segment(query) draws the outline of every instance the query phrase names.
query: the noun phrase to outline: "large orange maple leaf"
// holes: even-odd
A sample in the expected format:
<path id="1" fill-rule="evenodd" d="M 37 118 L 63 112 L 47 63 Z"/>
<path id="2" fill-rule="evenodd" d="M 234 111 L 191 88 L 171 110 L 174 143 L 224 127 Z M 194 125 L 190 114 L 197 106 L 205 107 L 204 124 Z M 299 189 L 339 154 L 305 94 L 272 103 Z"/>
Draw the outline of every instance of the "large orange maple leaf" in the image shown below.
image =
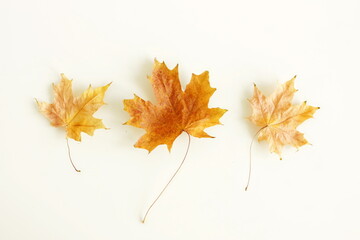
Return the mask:
<path id="1" fill-rule="evenodd" d="M 254 85 L 254 90 L 253 97 L 249 100 L 253 111 L 251 116 L 249 117 L 250 121 L 261 128 L 258 132 L 258 141 L 262 141 L 265 140 L 269 142 L 271 152 L 276 152 L 281 158 L 281 153 L 283 146 L 290 145 L 297 148 L 309 143 L 304 137 L 302 133 L 296 130 L 297 127 L 306 120 L 313 117 L 313 114 L 320 108 L 307 105 L 306 101 L 298 105 L 292 105 L 292 100 L 295 92 L 297 91 L 294 86 L 295 77 L 278 87 L 276 91 L 268 97 L 263 95 L 256 85 Z"/>
<path id="2" fill-rule="evenodd" d="M 134 99 L 124 100 L 124 110 L 130 113 L 131 119 L 124 124 L 146 129 L 146 134 L 139 139 L 134 147 L 147 149 L 150 153 L 157 145 L 166 144 L 170 152 L 174 140 L 184 131 L 195 137 L 203 138 L 211 136 L 204 132 L 205 128 L 220 124 L 219 120 L 227 110 L 219 108 L 208 108 L 208 103 L 210 98 L 216 89 L 210 87 L 208 70 L 199 75 L 192 74 L 191 82 L 186 86 L 185 91 L 182 91 L 178 74 L 178 65 L 172 70 L 168 69 L 164 62 L 161 63 L 155 60 L 154 68 L 152 74 L 149 78 L 158 104 L 156 104 L 146 101 L 135 95 Z"/>

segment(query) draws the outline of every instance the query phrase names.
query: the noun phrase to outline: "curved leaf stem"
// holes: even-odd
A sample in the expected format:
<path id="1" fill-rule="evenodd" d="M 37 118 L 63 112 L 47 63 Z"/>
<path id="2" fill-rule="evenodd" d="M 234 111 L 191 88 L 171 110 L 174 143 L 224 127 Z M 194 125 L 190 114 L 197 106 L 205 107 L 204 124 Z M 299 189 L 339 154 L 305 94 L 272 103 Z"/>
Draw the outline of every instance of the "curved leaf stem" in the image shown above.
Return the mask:
<path id="1" fill-rule="evenodd" d="M 268 126 L 264 126 L 266 127 L 263 127 L 256 132 L 256 133 L 253 137 L 250 145 L 249 152 L 250 152 L 249 157 L 250 155 L 249 160 L 249 170 L 247 184 L 245 188 L 245 191 L 249 190 L 248 189 L 251 177 L 252 167 L 252 146 L 255 139 L 262 130 Z"/>
<path id="2" fill-rule="evenodd" d="M 70 149 L 69 145 L 68 138 L 66 138 L 68 153 L 69 159 L 72 165 L 76 172 L 82 172 L 76 168 L 72 160 L 71 155 Z"/>
<path id="3" fill-rule="evenodd" d="M 155 204 L 165 191 L 169 185 L 175 177 L 181 168 L 184 163 L 188 153 L 190 145 L 190 134 L 186 132 L 188 136 L 188 143 L 187 147 L 186 152 L 181 163 L 168 182 L 160 193 L 150 206 L 146 212 L 143 219 L 142 218 L 142 223 L 145 223 L 147 217 L 150 211 Z"/>

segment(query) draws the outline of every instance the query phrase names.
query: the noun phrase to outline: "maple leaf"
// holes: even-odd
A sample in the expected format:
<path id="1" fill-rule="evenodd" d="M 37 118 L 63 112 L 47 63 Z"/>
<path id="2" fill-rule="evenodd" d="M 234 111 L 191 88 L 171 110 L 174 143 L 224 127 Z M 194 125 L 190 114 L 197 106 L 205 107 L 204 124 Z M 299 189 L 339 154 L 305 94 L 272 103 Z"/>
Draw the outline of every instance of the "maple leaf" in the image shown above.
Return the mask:
<path id="1" fill-rule="evenodd" d="M 124 110 L 130 114 L 131 119 L 124 124 L 135 126 L 146 130 L 146 134 L 141 137 L 134 147 L 147 149 L 150 152 L 159 145 L 166 144 L 170 152 L 174 140 L 184 131 L 194 137 L 205 138 L 212 137 L 203 131 L 205 128 L 220 124 L 219 120 L 227 110 L 219 108 L 208 108 L 208 103 L 210 98 L 216 89 L 210 87 L 208 70 L 199 75 L 192 74 L 191 82 L 186 86 L 185 91 L 182 91 L 178 74 L 178 65 L 172 70 L 168 69 L 164 62 L 160 63 L 155 58 L 154 68 L 152 74 L 149 78 L 158 104 L 156 104 L 146 101 L 135 95 L 134 99 L 130 99 L 124 100 Z"/>
<path id="2" fill-rule="evenodd" d="M 249 119 L 253 123 L 261 128 L 258 132 L 258 141 L 268 141 L 270 146 L 270 151 L 277 153 L 281 158 L 281 153 L 283 146 L 290 145 L 298 148 L 308 143 L 303 134 L 295 129 L 306 120 L 313 117 L 313 114 L 320 108 L 307 105 L 306 101 L 298 105 L 292 105 L 292 100 L 295 92 L 297 91 L 294 86 L 295 77 L 278 87 L 277 90 L 268 97 L 264 96 L 254 83 L 254 90 L 253 97 L 249 101 L 252 107 L 253 112 Z"/>
<path id="3" fill-rule="evenodd" d="M 209 78 L 209 73 L 206 71 L 199 75 L 192 74 L 191 82 L 186 86 L 185 92 L 182 90 L 178 74 L 178 65 L 172 70 L 168 69 L 164 62 L 160 63 L 155 58 L 154 68 L 152 74 L 149 78 L 157 101 L 157 105 L 144 100 L 135 95 L 134 99 L 130 99 L 124 100 L 124 110 L 130 114 L 131 119 L 124 124 L 135 126 L 146 130 L 146 134 L 141 137 L 134 146 L 138 148 L 142 148 L 146 149 L 150 152 L 159 145 L 166 144 L 170 152 L 174 140 L 184 131 L 188 134 L 188 144 L 186 152 L 181 163 L 161 192 L 147 210 L 142 221 L 144 223 L 150 210 L 161 196 L 179 171 L 187 156 L 190 144 L 190 135 L 201 138 L 208 137 L 212 137 L 203 131 L 205 128 L 220 124 L 219 120 L 227 110 L 219 108 L 208 108 L 208 103 L 210 98 L 216 89 L 210 87 Z"/>
<path id="4" fill-rule="evenodd" d="M 83 92 L 81 96 L 77 97 L 73 97 L 72 86 L 72 81 L 66 78 L 64 74 L 61 74 L 61 82 L 57 85 L 53 84 L 54 98 L 54 102 L 50 104 L 45 102 L 40 102 L 36 100 L 39 110 L 50 122 L 52 126 L 65 128 L 67 137 L 81 142 L 81 137 L 80 133 L 84 132 L 92 136 L 96 129 L 104 129 L 106 128 L 100 119 L 91 116 L 104 104 L 103 99 L 106 91 L 111 83 L 101 87 L 93 89 L 90 84 L 88 89 Z"/>

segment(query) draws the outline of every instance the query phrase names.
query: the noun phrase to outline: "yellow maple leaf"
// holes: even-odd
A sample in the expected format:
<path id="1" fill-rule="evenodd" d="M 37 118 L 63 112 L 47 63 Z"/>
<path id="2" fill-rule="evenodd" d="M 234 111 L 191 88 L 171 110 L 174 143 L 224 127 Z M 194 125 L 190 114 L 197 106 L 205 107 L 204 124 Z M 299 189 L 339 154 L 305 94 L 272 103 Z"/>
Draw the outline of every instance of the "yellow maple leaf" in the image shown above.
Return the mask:
<path id="1" fill-rule="evenodd" d="M 268 97 L 263 95 L 254 83 L 254 90 L 253 97 L 249 100 L 253 111 L 251 116 L 249 117 L 250 121 L 261 128 L 258 132 L 258 141 L 268 141 L 270 146 L 270 151 L 277 153 L 280 157 L 283 146 L 290 145 L 297 148 L 309 143 L 304 137 L 302 133 L 296 130 L 297 127 L 306 120 L 313 117 L 313 114 L 320 108 L 307 105 L 306 101 L 298 105 L 292 105 L 292 100 L 295 92 L 297 91 L 294 86 L 295 77 L 278 87 L 277 90 Z"/>
<path id="2" fill-rule="evenodd" d="M 53 84 L 54 102 L 50 104 L 45 102 L 40 102 L 36 100 L 40 111 L 50 122 L 53 127 L 64 127 L 66 131 L 66 136 L 77 141 L 81 141 L 81 137 L 80 133 L 84 132 L 92 136 L 96 129 L 106 129 L 101 119 L 98 119 L 92 116 L 101 106 L 105 104 L 103 100 L 106 91 L 111 83 L 105 86 L 93 89 L 90 84 L 88 89 L 83 92 L 81 96 L 77 97 L 73 97 L 72 86 L 72 81 L 66 78 L 64 74 L 61 74 L 61 82 L 57 85 Z"/>
<path id="3" fill-rule="evenodd" d="M 146 129 L 146 134 L 141 137 L 134 147 L 147 149 L 150 153 L 157 145 L 166 144 L 170 152 L 170 150 L 175 139 L 184 131 L 189 134 L 196 137 L 202 138 L 211 136 L 204 132 L 205 128 L 220 124 L 219 120 L 227 110 L 219 108 L 208 108 L 208 103 L 210 98 L 216 89 L 210 87 L 208 70 L 199 75 L 193 74 L 190 82 L 186 87 L 185 91 L 182 91 L 178 74 L 178 66 L 171 70 L 167 68 L 164 62 L 160 63 L 155 59 L 154 68 L 152 74 L 149 78 L 158 104 L 156 104 L 146 101 L 135 95 L 134 99 L 130 99 L 124 100 L 124 110 L 131 114 L 131 119 L 124 124 Z"/>

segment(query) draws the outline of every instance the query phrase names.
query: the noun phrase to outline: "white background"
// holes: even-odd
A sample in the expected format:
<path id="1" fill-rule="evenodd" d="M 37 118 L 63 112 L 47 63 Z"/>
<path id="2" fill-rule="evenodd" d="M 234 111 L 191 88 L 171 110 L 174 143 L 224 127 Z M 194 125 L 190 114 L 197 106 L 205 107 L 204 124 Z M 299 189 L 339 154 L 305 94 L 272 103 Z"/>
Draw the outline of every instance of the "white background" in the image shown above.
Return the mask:
<path id="1" fill-rule="evenodd" d="M 156 240 L 199 239 L 209 240 L 234 239 L 300 240 L 307 239 L 360 239 L 360 221 L 359 92 L 360 19 L 359 14 L 360 1 L 279 1 L 208 1 L 181 0 L 124 1 L 106 0 L 97 2 L 64 0 L 60 1 L 36 0 L 8 1 L 2 0 L 0 11 L 1 41 L 0 50 L 0 100 L 0 240 L 75 240 L 152 239 Z M 209 106 L 229 109 L 222 119 L 223 124 L 207 129 L 214 139 L 192 139 L 189 155 L 183 168 L 150 214 L 146 224 L 140 223 L 140 219 L 179 164 L 186 148 L 187 137 L 184 133 L 175 141 L 172 152 L 168 153 L 165 146 L 157 147 L 149 156 L 146 150 L 133 148 L 133 144 L 145 131 L 121 124 L 129 118 L 123 110 L 122 100 L 132 98 L 134 93 L 148 100 L 155 100 L 146 75 L 151 74 L 154 57 L 173 68 L 178 62 L 183 87 L 189 82 L 191 74 L 209 70 L 211 85 L 217 88 Z M 282 161 L 274 154 L 269 153 L 267 143 L 255 143 L 253 149 L 253 176 L 249 192 L 244 191 L 247 177 L 250 141 L 257 129 L 245 119 L 252 111 L 246 99 L 251 97 L 254 82 L 267 95 L 280 83 L 287 81 L 297 73 L 295 104 L 307 99 L 308 104 L 322 107 L 312 118 L 298 128 L 313 145 L 299 149 L 285 148 Z M 111 130 L 97 130 L 93 137 L 84 135 L 81 143 L 70 141 L 74 161 L 83 172 L 75 173 L 68 160 L 64 131 L 50 126 L 48 121 L 37 111 L 34 98 L 52 102 L 51 82 L 59 82 L 61 72 L 73 80 L 74 92 L 79 94 L 90 84 L 98 86 L 113 82 L 105 97 L 106 103 L 96 114 Z"/>

